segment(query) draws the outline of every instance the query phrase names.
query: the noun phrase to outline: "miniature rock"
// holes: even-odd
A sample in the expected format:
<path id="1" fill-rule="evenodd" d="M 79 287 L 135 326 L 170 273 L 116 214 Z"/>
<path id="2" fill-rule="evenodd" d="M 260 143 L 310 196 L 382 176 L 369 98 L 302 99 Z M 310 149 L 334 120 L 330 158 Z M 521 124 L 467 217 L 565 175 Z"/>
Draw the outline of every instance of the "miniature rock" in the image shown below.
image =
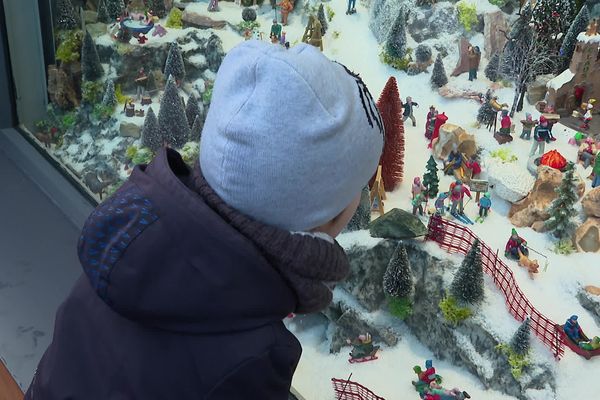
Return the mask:
<path id="1" fill-rule="evenodd" d="M 439 139 L 436 143 L 433 149 L 434 156 L 439 159 L 446 160 L 448 155 L 455 145 L 457 146 L 458 150 L 468 158 L 475 154 L 477 149 L 474 136 L 467 133 L 462 127 L 448 123 L 447 123 L 441 126 L 439 134 Z"/>
<path id="2" fill-rule="evenodd" d="M 499 197 L 512 203 L 520 201 L 526 197 L 534 187 L 535 180 L 527 170 L 515 163 L 505 162 L 495 159 L 489 159 L 487 163 L 488 175 L 488 180 L 493 189 L 494 193 Z"/>
<path id="3" fill-rule="evenodd" d="M 92 23 L 86 24 L 86 28 L 92 37 L 92 38 L 96 39 L 101 36 L 106 34 L 107 32 L 107 24 L 100 22 L 96 22 L 98 23 Z"/>
<path id="4" fill-rule="evenodd" d="M 509 28 L 508 25 L 505 14 L 500 11 L 496 11 L 496 12 L 484 14 L 484 36 L 485 40 L 484 49 L 488 59 L 494 54 L 502 51 L 507 40 L 502 31 L 507 32 Z"/>
<path id="5" fill-rule="evenodd" d="M 547 89 L 547 83 L 555 76 L 552 74 L 547 74 L 545 75 L 539 75 L 536 80 L 532 82 L 527 85 L 527 99 L 530 104 L 535 104 L 539 101 L 543 100 L 545 96 Z"/>
<path id="6" fill-rule="evenodd" d="M 553 200 L 557 198 L 557 193 L 553 190 L 559 186 L 562 180 L 563 173 L 553 168 L 544 165 L 540 165 L 537 171 L 537 178 L 530 193 L 523 200 L 516 202 L 512 205 L 508 215 L 512 224 L 517 227 L 533 227 L 534 223 L 538 229 L 533 228 L 539 232 L 542 228 L 543 222 L 550 217 L 547 210 Z M 581 198 L 585 189 L 585 185 L 582 179 L 577 175 L 578 185 L 578 194 Z M 542 224 L 537 224 L 540 221 Z"/>
<path id="7" fill-rule="evenodd" d="M 86 24 L 89 24 L 96 23 L 98 19 L 98 15 L 97 12 L 90 10 L 84 10 L 83 13 L 84 20 Z"/>
<path id="8" fill-rule="evenodd" d="M 575 236 L 575 244 L 578 251 L 589 252 L 600 252 L 600 218 L 596 218 L 590 217 L 581 225 L 576 229 Z"/>
<path id="9" fill-rule="evenodd" d="M 596 323 L 600 325 L 600 294 L 595 294 L 589 291 L 590 286 L 586 286 L 585 288 L 580 289 L 577 295 L 577 299 L 578 299 L 583 308 L 587 309 L 593 316 L 596 322 Z M 594 289 L 599 289 L 598 287 Z"/>
<path id="10" fill-rule="evenodd" d="M 600 187 L 596 187 L 589 191 L 582 200 L 582 204 L 584 212 L 588 216 L 600 218 Z"/>
<path id="11" fill-rule="evenodd" d="M 141 127 L 138 125 L 134 123 L 130 122 L 121 122 L 119 130 L 121 136 L 128 137 L 139 138 L 141 135 Z"/>
<path id="12" fill-rule="evenodd" d="M 223 29 L 227 24 L 227 22 L 223 20 L 214 20 L 210 18 L 193 11 L 186 9 L 183 13 L 182 20 L 184 27 L 192 27 L 202 29 Z"/>
<path id="13" fill-rule="evenodd" d="M 406 211 L 395 208 L 375 220 L 371 222 L 370 229 L 371 236 L 375 237 L 391 239 L 406 239 L 424 236 L 427 232 L 427 228 L 418 217 Z"/>
<path id="14" fill-rule="evenodd" d="M 447 2 L 437 2 L 429 8 L 425 10 L 414 8 L 410 10 L 415 14 L 411 18 L 407 27 L 410 34 L 418 44 L 426 40 L 447 37 L 447 35 L 453 35 L 462 31 L 462 25 L 459 24 L 458 17 L 458 13 L 454 4 Z"/>

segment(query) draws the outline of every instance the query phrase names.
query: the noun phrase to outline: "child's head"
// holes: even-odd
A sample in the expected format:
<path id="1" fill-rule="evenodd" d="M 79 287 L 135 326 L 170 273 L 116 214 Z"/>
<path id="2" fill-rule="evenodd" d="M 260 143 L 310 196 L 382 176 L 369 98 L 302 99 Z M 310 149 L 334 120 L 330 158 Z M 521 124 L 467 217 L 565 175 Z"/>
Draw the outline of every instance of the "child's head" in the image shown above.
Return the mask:
<path id="1" fill-rule="evenodd" d="M 360 192 L 375 172 L 382 151 L 384 134 L 382 121 L 372 97 L 361 79 L 340 64 L 330 61 L 314 46 L 300 44 L 288 50 L 258 41 L 247 41 L 232 49 L 223 60 L 214 85 L 211 104 L 203 130 L 200 163 L 207 182 L 224 201 L 237 210 L 261 222 L 291 231 L 309 231 L 326 227 L 336 230 L 350 219 L 360 199 Z"/>

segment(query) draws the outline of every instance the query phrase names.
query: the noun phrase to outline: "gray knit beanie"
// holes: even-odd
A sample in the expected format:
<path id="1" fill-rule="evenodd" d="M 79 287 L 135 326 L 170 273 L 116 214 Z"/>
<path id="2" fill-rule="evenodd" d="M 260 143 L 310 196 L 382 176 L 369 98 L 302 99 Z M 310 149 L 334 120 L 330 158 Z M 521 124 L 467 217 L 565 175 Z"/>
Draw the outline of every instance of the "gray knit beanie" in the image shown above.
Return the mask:
<path id="1" fill-rule="evenodd" d="M 340 64 L 330 61 L 316 47 L 300 44 L 288 49 L 264 42 L 251 40 L 244 42 L 231 50 L 223 60 L 214 85 L 211 104 L 203 130 L 200 157 L 201 168 L 208 183 L 223 200 L 237 210 L 261 222 L 291 231 L 307 231 L 331 220 L 351 203 L 375 172 L 382 152 L 384 133 L 382 121 L 372 97 L 361 79 Z"/>

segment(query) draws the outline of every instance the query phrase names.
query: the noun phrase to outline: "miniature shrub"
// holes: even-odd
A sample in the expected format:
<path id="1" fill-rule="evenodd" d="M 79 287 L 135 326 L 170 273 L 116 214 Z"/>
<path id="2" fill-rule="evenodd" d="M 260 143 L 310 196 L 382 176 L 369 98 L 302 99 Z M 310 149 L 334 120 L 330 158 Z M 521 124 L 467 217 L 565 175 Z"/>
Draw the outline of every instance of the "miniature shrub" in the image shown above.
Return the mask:
<path id="1" fill-rule="evenodd" d="M 62 118 L 61 123 L 61 127 L 63 131 L 65 131 L 71 128 L 75 125 L 77 118 L 76 114 L 73 112 L 72 112 L 65 114 Z"/>
<path id="2" fill-rule="evenodd" d="M 398 58 L 394 57 L 388 53 L 384 49 L 380 54 L 380 60 L 384 63 L 389 65 L 398 70 L 407 71 L 409 64 L 413 61 L 411 56 L 412 52 L 412 48 L 406 48 L 406 54 L 403 58 Z"/>
<path id="3" fill-rule="evenodd" d="M 518 354 L 512 350 L 510 346 L 506 344 L 501 344 L 497 346 L 496 345 L 496 349 L 506 355 L 508 358 L 509 365 L 511 366 L 511 373 L 515 379 L 519 379 L 522 375 L 523 369 L 531 363 L 527 354 L 523 355 Z"/>
<path id="4" fill-rule="evenodd" d="M 331 22 L 334 16 L 335 16 L 335 12 L 334 11 L 330 6 L 326 6 L 326 13 L 328 22 Z"/>
<path id="5" fill-rule="evenodd" d="M 412 314 L 412 304 L 408 298 L 404 298 L 388 297 L 388 302 L 389 312 L 396 317 L 403 320 Z"/>
<path id="6" fill-rule="evenodd" d="M 152 151 L 148 148 L 144 147 L 140 147 L 142 148 L 137 149 L 135 156 L 132 158 L 132 162 L 136 165 L 143 164 L 148 164 L 152 159 L 154 155 Z"/>
<path id="7" fill-rule="evenodd" d="M 474 4 L 465 2 L 461 2 L 457 4 L 459 22 L 461 23 L 467 32 L 470 32 L 473 25 L 477 23 L 477 19 L 476 8 Z"/>
<path id="8" fill-rule="evenodd" d="M 199 152 L 200 148 L 199 143 L 195 142 L 187 142 L 181 150 L 182 159 L 189 165 L 193 167 L 193 166 L 197 161 L 199 157 Z"/>
<path id="9" fill-rule="evenodd" d="M 252 30 L 261 26 L 259 22 L 257 21 L 243 21 L 238 24 L 237 25 L 238 31 L 243 32 L 247 30 Z"/>
<path id="10" fill-rule="evenodd" d="M 56 51 L 56 59 L 62 62 L 71 62 L 78 61 L 80 58 L 83 35 L 82 31 L 78 30 L 62 32 L 58 35 L 58 39 L 60 44 Z"/>
<path id="11" fill-rule="evenodd" d="M 86 103 L 94 105 L 100 102 L 103 94 L 103 86 L 102 82 L 98 81 L 85 81 L 82 85 L 82 100 Z"/>
<path id="12" fill-rule="evenodd" d="M 417 62 L 424 63 L 426 63 L 430 61 L 432 57 L 432 51 L 430 46 L 423 44 L 419 44 L 421 45 L 418 45 L 415 51 L 415 55 Z"/>
<path id="13" fill-rule="evenodd" d="M 452 295 L 447 295 L 441 302 L 440 300 L 439 306 L 446 321 L 455 326 L 472 315 L 472 311 L 468 308 L 459 306 L 456 299 Z"/>
<path id="14" fill-rule="evenodd" d="M 120 84 L 117 84 L 115 88 L 115 95 L 117 99 L 118 104 L 125 104 L 128 99 L 128 96 L 125 96 L 122 91 L 122 88 Z"/>
<path id="15" fill-rule="evenodd" d="M 181 10 L 176 7 L 173 7 L 170 12 L 168 16 L 167 21 L 165 25 L 167 28 L 171 28 L 182 29 L 183 27 L 182 19 L 183 13 Z"/>
<path id="16" fill-rule="evenodd" d="M 576 250 L 571 240 L 567 239 L 563 240 L 561 240 L 555 243 L 553 249 L 554 253 L 564 255 L 569 255 L 575 252 Z"/>
<path id="17" fill-rule="evenodd" d="M 256 11 L 254 9 L 250 8 L 244 8 L 242 11 L 242 19 L 245 21 L 255 21 L 257 17 Z"/>
<path id="18" fill-rule="evenodd" d="M 490 4 L 495 5 L 499 7 L 502 7 L 506 5 L 507 1 L 508 0 L 488 0 Z"/>
<path id="19" fill-rule="evenodd" d="M 114 112 L 114 107 L 100 104 L 96 104 L 94 107 L 92 114 L 97 120 L 104 121 L 108 120 L 113 114 Z"/>
<path id="20" fill-rule="evenodd" d="M 126 150 L 126 155 L 127 159 L 132 160 L 136 157 L 138 151 L 138 147 L 135 145 L 131 145 L 133 146 L 129 146 Z"/>
<path id="21" fill-rule="evenodd" d="M 214 83 L 210 80 L 206 80 L 205 83 L 205 90 L 202 94 L 202 100 L 204 104 L 209 104 L 211 100 L 213 87 Z"/>
<path id="22" fill-rule="evenodd" d="M 503 162 L 514 162 L 518 160 L 518 157 L 512 153 L 509 149 L 505 148 L 501 148 L 490 152 L 490 157 L 499 159 Z"/>

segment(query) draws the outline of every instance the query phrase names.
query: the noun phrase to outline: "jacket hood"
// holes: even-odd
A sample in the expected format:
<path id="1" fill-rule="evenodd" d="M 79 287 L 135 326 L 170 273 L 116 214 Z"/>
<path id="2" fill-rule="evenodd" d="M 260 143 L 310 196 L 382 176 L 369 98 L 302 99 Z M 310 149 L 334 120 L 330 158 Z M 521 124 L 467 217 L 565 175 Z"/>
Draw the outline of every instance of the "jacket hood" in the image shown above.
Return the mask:
<path id="1" fill-rule="evenodd" d="M 151 326 L 172 331 L 209 333 L 249 329 L 285 318 L 289 313 L 304 308 L 311 311 L 325 307 L 331 299 L 331 293 L 323 282 L 341 280 L 348 273 L 348 264 L 342 249 L 321 239 L 303 237 L 262 225 L 230 210 L 226 219 L 207 203 L 201 194 L 189 187 L 203 180 L 188 168 L 177 153 L 171 150 L 162 150 L 149 165 L 136 167 L 128 181 L 110 198 L 98 206 L 86 222 L 78 246 L 80 261 L 96 293 L 111 307 L 124 317 Z M 233 226 L 232 219 L 245 226 L 245 231 L 262 237 L 259 246 Z M 294 252 L 285 252 L 291 248 L 298 253 L 314 255 L 302 258 L 304 262 L 315 262 L 312 266 L 296 266 Z M 320 299 L 317 303 L 307 305 L 303 290 Z M 285 248 L 269 249 L 270 237 Z M 212 203 L 218 202 L 218 196 L 212 193 Z"/>

